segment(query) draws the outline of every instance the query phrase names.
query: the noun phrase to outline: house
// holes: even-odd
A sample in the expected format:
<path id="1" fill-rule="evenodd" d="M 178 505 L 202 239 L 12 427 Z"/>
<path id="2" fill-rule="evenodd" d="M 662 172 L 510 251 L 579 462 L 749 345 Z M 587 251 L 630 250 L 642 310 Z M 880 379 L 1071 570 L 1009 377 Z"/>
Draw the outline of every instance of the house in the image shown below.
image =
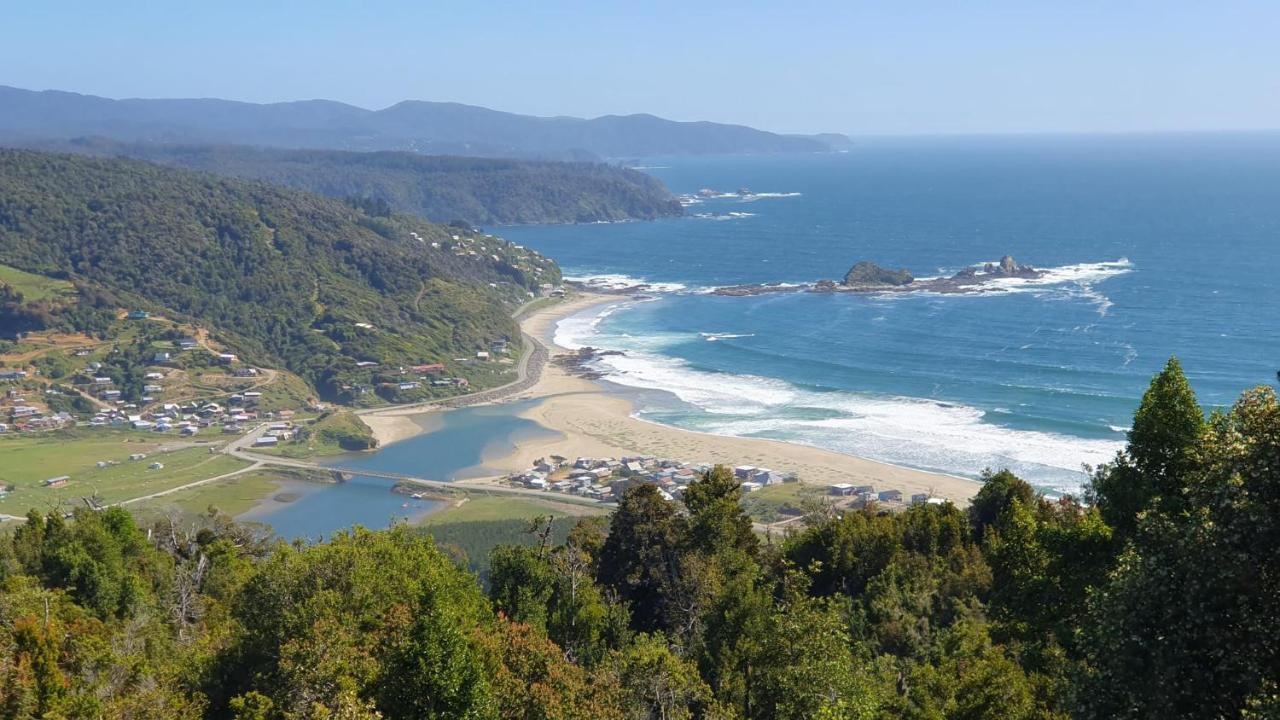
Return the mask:
<path id="1" fill-rule="evenodd" d="M 273 447 L 278 445 L 279 439 L 274 436 L 266 435 L 256 439 L 254 445 L 258 447 Z"/>
<path id="2" fill-rule="evenodd" d="M 233 371 L 233 376 L 239 378 L 249 378 L 259 376 L 259 370 L 256 368 L 238 368 Z"/>
<path id="3" fill-rule="evenodd" d="M 189 350 L 198 347 L 198 341 L 192 337 L 186 336 L 176 341 L 176 345 L 183 350 Z"/>
<path id="4" fill-rule="evenodd" d="M 758 482 L 749 481 L 741 484 L 741 488 L 742 488 L 744 492 L 753 492 L 759 490 L 764 486 Z"/>
<path id="5" fill-rule="evenodd" d="M 411 390 L 416 389 L 420 387 L 420 383 L 416 382 L 408 381 L 410 382 L 400 382 L 397 386 L 399 390 Z"/>
<path id="6" fill-rule="evenodd" d="M 217 361 L 222 364 L 229 365 L 235 362 L 237 358 L 236 355 L 229 353 L 219 353 L 216 357 Z"/>
<path id="7" fill-rule="evenodd" d="M 738 466 L 734 468 L 735 477 L 744 480 L 751 478 L 756 473 L 757 469 L 753 466 L 747 466 Z"/>
<path id="8" fill-rule="evenodd" d="M 155 425 L 150 421 L 138 419 L 130 422 L 133 429 L 137 430 L 146 429 L 150 429 Z"/>
<path id="9" fill-rule="evenodd" d="M 113 390 L 104 390 L 99 393 L 99 397 L 103 400 L 108 401 L 115 401 L 121 399 L 121 391 L 112 389 Z"/>
<path id="10" fill-rule="evenodd" d="M 364 369 L 374 368 L 378 367 L 378 363 L 374 361 L 359 361 L 356 363 L 356 367 Z"/>
<path id="11" fill-rule="evenodd" d="M 441 363 L 430 363 L 428 364 L 421 364 L 412 366 L 409 368 L 411 372 L 421 375 L 430 374 L 440 374 L 444 372 L 444 365 Z"/>
<path id="12" fill-rule="evenodd" d="M 150 318 L 150 313 L 147 311 L 139 309 L 130 310 L 127 317 L 131 320 L 141 320 Z"/>
<path id="13" fill-rule="evenodd" d="M 145 374 L 144 378 L 147 380 L 160 380 L 164 377 L 163 373 L 157 372 L 150 372 Z"/>
<path id="14" fill-rule="evenodd" d="M 65 475 L 51 478 L 42 481 L 42 486 L 50 488 L 58 488 L 66 486 L 69 482 L 71 478 Z"/>
<path id="15" fill-rule="evenodd" d="M 477 360 L 482 361 L 487 361 L 491 358 L 489 352 L 485 351 L 478 351 L 475 356 Z"/>
<path id="16" fill-rule="evenodd" d="M 878 499 L 883 502 L 900 502 L 903 497 L 903 493 L 899 490 L 887 490 L 879 492 Z"/>
<path id="17" fill-rule="evenodd" d="M 26 378 L 28 374 L 26 371 L 18 370 L 9 370 L 5 371 L 0 371 L 0 380 L 18 380 Z"/>
<path id="18" fill-rule="evenodd" d="M 828 486 L 828 494 L 836 496 L 849 496 L 855 494 L 853 485 L 848 483 L 840 483 L 838 484 L 833 484 Z"/>
<path id="19" fill-rule="evenodd" d="M 169 352 L 165 351 L 155 352 L 152 362 L 157 364 L 169 362 L 171 356 Z"/>
<path id="20" fill-rule="evenodd" d="M 158 393 L 163 392 L 164 388 L 162 386 L 153 384 L 144 385 L 143 391 L 149 393 Z"/>
<path id="21" fill-rule="evenodd" d="M 927 493 L 919 493 L 911 495 L 911 505 L 915 506 L 926 503 L 930 499 L 930 495 Z"/>

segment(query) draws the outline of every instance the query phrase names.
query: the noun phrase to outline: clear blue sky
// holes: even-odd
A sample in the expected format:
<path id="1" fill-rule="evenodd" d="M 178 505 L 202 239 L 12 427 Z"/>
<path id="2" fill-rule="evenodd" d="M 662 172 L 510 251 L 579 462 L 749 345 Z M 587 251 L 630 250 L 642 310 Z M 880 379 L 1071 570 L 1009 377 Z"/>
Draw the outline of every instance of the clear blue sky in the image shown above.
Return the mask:
<path id="1" fill-rule="evenodd" d="M 529 114 L 586 116 L 647 112 L 675 119 L 735 122 L 786 132 L 838 131 L 861 134 L 1141 131 L 1280 128 L 1280 1 L 1197 0 L 852 1 L 653 0 L 622 10 L 606 0 L 493 3 L 471 0 L 271 1 L 0 0 L 0 83 L 33 89 L 61 89 L 114 97 L 218 97 L 260 102 L 324 97 L 376 109 L 404 99 L 455 101 Z"/>

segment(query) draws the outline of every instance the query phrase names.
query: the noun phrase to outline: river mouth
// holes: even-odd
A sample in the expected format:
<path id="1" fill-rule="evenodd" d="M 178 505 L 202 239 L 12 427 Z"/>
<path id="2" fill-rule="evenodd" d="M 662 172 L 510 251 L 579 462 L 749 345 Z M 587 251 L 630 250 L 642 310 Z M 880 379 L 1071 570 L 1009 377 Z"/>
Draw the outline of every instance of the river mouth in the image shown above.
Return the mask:
<path id="1" fill-rule="evenodd" d="M 489 465 L 514 453 L 522 443 L 561 435 L 519 415 L 540 401 L 532 400 L 462 408 L 415 418 L 428 432 L 393 444 L 374 453 L 353 453 L 332 458 L 325 465 L 351 474 L 351 479 L 337 484 L 285 479 L 269 497 L 236 519 L 270 525 L 282 539 L 316 541 L 357 525 L 370 529 L 383 529 L 401 522 L 416 523 L 447 504 L 436 500 L 419 499 L 393 492 L 394 480 L 362 475 L 361 471 L 397 474 L 433 480 L 450 481 L 501 474 Z"/>

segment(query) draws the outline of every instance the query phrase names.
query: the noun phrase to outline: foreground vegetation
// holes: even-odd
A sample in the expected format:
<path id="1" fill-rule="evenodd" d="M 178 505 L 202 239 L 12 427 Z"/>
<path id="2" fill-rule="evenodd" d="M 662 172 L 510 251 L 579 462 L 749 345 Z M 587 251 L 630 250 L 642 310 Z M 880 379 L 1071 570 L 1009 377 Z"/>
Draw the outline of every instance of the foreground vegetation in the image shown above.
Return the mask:
<path id="1" fill-rule="evenodd" d="M 0 718 L 701 718 L 1280 718 L 1280 650 L 1274 641 L 1280 603 L 1280 405 L 1269 387 L 1248 391 L 1230 411 L 1205 418 L 1175 361 L 1152 384 L 1135 417 L 1127 449 L 1095 475 L 1085 505 L 1073 499 L 1047 500 L 1009 472 L 991 473 L 967 512 L 950 505 L 923 505 L 895 514 L 868 510 L 808 517 L 802 529 L 776 546 L 753 534 L 732 472 L 720 467 L 689 486 L 680 509 L 647 484 L 631 488 L 611 518 L 582 519 L 569 528 L 539 520 L 526 542 L 495 547 L 485 588 L 427 537 L 404 527 L 377 533 L 358 530 L 313 547 L 274 543 L 215 514 L 145 532 L 124 510 L 78 511 L 73 519 L 35 513 L 0 544 Z"/>

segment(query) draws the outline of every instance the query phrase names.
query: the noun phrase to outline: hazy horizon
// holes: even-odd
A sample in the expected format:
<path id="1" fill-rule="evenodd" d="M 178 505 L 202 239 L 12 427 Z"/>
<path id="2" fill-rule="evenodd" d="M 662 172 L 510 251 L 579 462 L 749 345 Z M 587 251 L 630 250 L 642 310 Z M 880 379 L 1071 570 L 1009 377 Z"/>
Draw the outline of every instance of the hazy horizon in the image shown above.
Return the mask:
<path id="1" fill-rule="evenodd" d="M 323 98 L 375 110 L 408 99 L 463 103 L 527 115 L 590 117 L 647 113 L 674 120 L 734 123 L 784 133 L 839 132 L 857 136 L 1054 134 L 1273 130 L 1280 126 L 1280 50 L 1271 33 L 1280 23 L 1280 5 L 1235 1 L 1211 7 L 1189 2 L 1083 3 L 1064 8 L 994 1 L 955 9 L 926 2 L 890 7 L 826 2 L 787 11 L 765 3 L 718 1 L 691 6 L 661 3 L 643 11 L 565 2 L 529 8 L 429 7 L 393 0 L 372 11 L 333 1 L 314 2 L 304 12 L 235 2 L 215 6 L 160 8 L 138 4 L 50 3 L 11 9 L 0 50 L 0 84 L 119 98 L 218 98 L 260 103 Z"/>

